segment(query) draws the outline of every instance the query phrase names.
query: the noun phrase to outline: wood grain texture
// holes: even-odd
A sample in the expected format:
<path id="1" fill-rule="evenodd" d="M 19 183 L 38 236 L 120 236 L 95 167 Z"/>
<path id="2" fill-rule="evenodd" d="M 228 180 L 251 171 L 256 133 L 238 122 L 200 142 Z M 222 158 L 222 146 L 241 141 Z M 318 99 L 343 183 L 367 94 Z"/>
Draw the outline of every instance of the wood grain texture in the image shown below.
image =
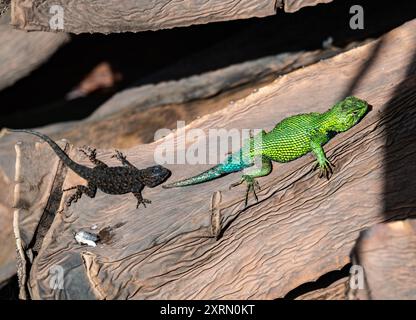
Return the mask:
<path id="1" fill-rule="evenodd" d="M 351 299 L 368 300 L 366 299 L 381 300 L 416 300 L 416 220 L 409 219 L 402 221 L 397 221 L 384 224 L 379 224 L 368 229 L 362 232 L 354 249 L 353 256 L 354 264 L 362 266 L 364 273 L 364 287 L 360 289 L 350 289 L 348 295 Z"/>
<path id="2" fill-rule="evenodd" d="M 313 281 L 329 271 L 339 269 L 349 262 L 349 255 L 361 230 L 387 219 L 410 216 L 415 213 L 416 201 L 413 195 L 416 190 L 416 139 L 414 135 L 416 111 L 413 107 L 416 101 L 415 74 L 416 21 L 411 21 L 384 36 L 379 40 L 286 75 L 225 109 L 192 122 L 187 128 L 198 128 L 206 131 L 211 128 L 264 128 L 268 131 L 283 118 L 300 112 L 323 111 L 347 95 L 353 94 L 367 100 L 374 109 L 353 129 L 334 138 L 325 148 L 330 160 L 336 164 L 336 172 L 330 181 L 320 180 L 312 170 L 314 161 L 311 155 L 287 164 L 274 164 L 274 172 L 260 181 L 259 203 L 250 202 L 250 206 L 243 211 L 244 187 L 228 190 L 229 184 L 239 179 L 240 174 L 233 174 L 215 181 L 191 188 L 164 190 L 160 187 L 145 190 L 144 196 L 154 202 L 146 209 L 136 210 L 132 195 L 109 196 L 99 192 L 95 199 L 83 198 L 71 208 L 56 216 L 44 239 L 42 247 L 31 268 L 28 283 L 33 298 L 43 299 L 77 297 L 91 297 L 91 290 L 97 298 L 116 299 L 227 299 L 269 299 L 281 297 L 302 283 Z M 112 241 L 93 248 L 78 246 L 73 239 L 73 231 L 96 225 L 100 228 L 112 227 L 123 222 L 123 227 L 115 229 Z M 161 140 L 125 150 L 128 159 L 140 168 L 154 163 L 154 149 L 177 134 L 172 134 Z M 211 196 L 221 190 L 221 202 L 214 209 L 219 212 L 225 231 L 218 241 L 210 237 Z M 168 165 L 173 173 L 172 180 L 189 176 L 205 170 L 210 165 Z M 52 265 L 60 265 L 65 271 L 65 290 L 50 290 L 49 270 Z M 102 150 L 97 156 L 110 165 L 116 164 L 111 151 Z M 70 172 L 63 183 L 65 187 L 83 181 Z M 20 167 L 30 166 L 30 147 L 20 158 Z M 73 150 L 69 154 L 84 163 L 89 163 Z M 43 160 L 53 166 L 57 159 L 45 156 Z M 52 172 L 44 179 L 43 185 L 48 186 L 53 176 Z M 31 212 L 34 203 L 29 202 L 24 212 Z M 407 186 L 401 190 L 393 187 L 401 185 Z M 182 138 L 178 138 L 177 146 L 181 146 Z M 50 190 L 41 187 L 46 195 Z M 35 203 L 40 207 L 44 201 Z"/>
<path id="3" fill-rule="evenodd" d="M 93 32 L 108 33 L 132 31 L 136 32 L 186 26 L 226 20 L 243 19 L 253 17 L 262 17 L 274 14 L 276 9 L 276 1 L 270 0 L 260 0 L 256 1 L 246 0 L 233 0 L 229 1 L 211 0 L 128 0 L 121 1 L 115 0 L 100 1 L 96 0 L 46 0 L 12 0 L 12 24 L 19 28 L 27 30 L 50 30 L 49 22 L 52 16 L 49 9 L 53 5 L 58 5 L 64 7 L 64 30 L 58 30 L 73 33 Z M 277 0 L 277 6 L 280 7 L 280 0 Z"/>
<path id="4" fill-rule="evenodd" d="M 5 88 L 13 84 L 18 80 L 26 76 L 44 62 L 60 47 L 69 40 L 69 36 L 63 32 L 59 34 L 39 32 L 28 33 L 21 30 L 15 30 L 9 23 L 9 17 L 3 16 L 0 20 L 0 90 Z"/>
<path id="5" fill-rule="evenodd" d="M 328 3 L 333 0 L 260 0 L 256 1 L 242 0 L 221 1 L 217 0 L 188 0 L 184 1 L 174 0 L 125 0 L 121 2 L 113 0 L 100 1 L 82 0 L 75 1 L 71 0 L 12 0 L 12 24 L 18 28 L 29 30 L 39 30 L 52 31 L 49 22 L 53 14 L 49 12 L 52 5 L 60 5 L 64 10 L 64 28 L 60 30 L 52 30 L 74 33 L 97 32 L 104 33 L 125 32 L 129 31 L 136 32 L 187 26 L 195 24 L 203 24 L 212 22 L 270 16 L 275 14 L 278 9 L 282 8 L 287 12 L 295 12 L 304 7 L 311 6 L 321 3 Z"/>
<path id="6" fill-rule="evenodd" d="M 304 7 L 318 5 L 316 4 L 325 3 L 329 3 L 333 1 L 334 0 L 284 0 L 283 3 L 285 12 L 288 12 L 292 13 L 297 11 Z"/>

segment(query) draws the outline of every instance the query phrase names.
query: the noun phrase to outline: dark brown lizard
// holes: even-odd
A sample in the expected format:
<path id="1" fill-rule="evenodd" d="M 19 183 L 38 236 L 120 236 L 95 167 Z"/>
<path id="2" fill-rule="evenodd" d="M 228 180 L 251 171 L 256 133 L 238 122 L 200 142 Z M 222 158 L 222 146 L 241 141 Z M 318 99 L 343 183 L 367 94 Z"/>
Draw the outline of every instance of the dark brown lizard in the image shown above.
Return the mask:
<path id="1" fill-rule="evenodd" d="M 22 132 L 31 134 L 39 137 L 50 145 L 51 147 L 64 164 L 81 177 L 87 180 L 87 186 L 79 185 L 62 190 L 65 191 L 76 189 L 76 191 L 66 202 L 68 208 L 74 202 L 81 198 L 82 194 L 85 194 L 91 198 L 94 198 L 98 189 L 108 194 L 120 194 L 133 193 L 138 202 L 136 208 L 142 203 L 145 208 L 147 203 L 151 203 L 151 201 L 143 198 L 141 193 L 144 187 L 148 187 L 153 188 L 164 182 L 170 177 L 171 173 L 168 169 L 160 165 L 153 166 L 143 169 L 139 169 L 130 163 L 122 153 L 116 150 L 116 154 L 112 156 L 116 158 L 122 163 L 122 166 L 110 167 L 96 158 L 96 150 L 88 148 L 89 154 L 85 150 L 81 150 L 95 166 L 92 168 L 81 165 L 72 160 L 54 141 L 47 136 L 36 131 L 21 129 L 6 129 L 12 132 Z"/>

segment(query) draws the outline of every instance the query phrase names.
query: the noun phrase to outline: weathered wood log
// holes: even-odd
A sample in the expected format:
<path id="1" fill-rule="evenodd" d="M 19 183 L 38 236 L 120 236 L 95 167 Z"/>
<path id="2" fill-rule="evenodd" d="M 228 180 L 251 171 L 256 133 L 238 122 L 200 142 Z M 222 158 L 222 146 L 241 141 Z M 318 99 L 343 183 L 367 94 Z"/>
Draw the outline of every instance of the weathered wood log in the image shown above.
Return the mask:
<path id="1" fill-rule="evenodd" d="M 52 33 L 38 32 L 28 33 L 20 30 L 16 30 L 8 24 L 10 20 L 10 15 L 0 16 L 0 45 L 0 76 L 0 90 L 11 85 L 28 74 L 44 62 L 60 47 L 69 40 L 69 36 L 64 33 L 56 34 Z"/>
<path id="2" fill-rule="evenodd" d="M 318 5 L 316 4 L 323 3 L 329 3 L 333 1 L 334 0 L 318 0 L 320 1 L 312 0 L 284 0 L 283 3 L 283 7 L 285 11 L 285 12 L 289 12 L 292 13 L 297 11 L 304 7 Z"/>
<path id="3" fill-rule="evenodd" d="M 66 137 L 76 145 L 93 144 L 101 148 L 126 148 L 139 144 L 153 141 L 155 130 L 160 127 L 174 128 L 178 119 L 188 122 L 208 113 L 227 107 L 229 102 L 237 100 L 249 94 L 262 83 L 271 81 L 278 76 L 352 48 L 357 43 L 352 42 L 347 47 L 308 51 L 293 51 L 250 61 L 177 81 L 172 81 L 138 87 L 118 94 L 108 101 L 86 120 L 67 123 L 61 123 L 40 129 L 55 138 Z M 14 178 L 14 169 L 10 164 L 14 163 L 15 154 L 12 140 L 2 139 L 0 143 L 0 166 L 3 162 L 7 167 L 1 167 L 0 179 L 6 178 L 0 191 L 0 228 L 4 231 L 0 234 L 0 238 L 5 245 L 0 248 L 0 256 L 4 257 L 0 264 L 0 273 L 3 265 L 8 266 L 14 259 L 14 238 L 11 233 L 12 209 L 12 182 Z M 198 55 L 199 60 L 211 59 L 214 54 L 218 61 L 228 61 L 231 52 L 224 50 L 224 44 L 218 43 Z M 246 41 L 252 31 L 244 30 L 227 39 L 227 45 L 235 46 L 245 51 L 251 51 Z M 276 46 L 275 40 L 267 40 L 253 46 Z M 300 39 L 303 35 L 303 30 L 290 32 L 292 39 Z M 182 68 L 181 64 L 167 67 L 164 72 L 170 73 L 172 68 Z M 282 34 L 278 43 L 285 44 L 289 38 Z M 281 21 L 275 28 L 285 27 Z M 367 35 L 373 34 L 371 29 L 366 29 Z M 41 34 L 40 31 L 28 34 Z M 357 35 L 357 39 L 361 39 L 362 35 Z M 311 23 L 310 17 L 307 23 Z"/>
<path id="4" fill-rule="evenodd" d="M 271 82 L 277 77 L 295 70 L 312 64 L 318 61 L 324 57 L 327 58 L 348 50 L 356 46 L 358 42 L 353 42 L 345 47 L 328 49 L 283 53 L 229 66 L 221 69 L 182 79 L 178 81 L 169 81 L 156 84 L 151 84 L 125 90 L 115 95 L 94 112 L 87 120 L 95 121 L 122 112 L 134 113 L 138 114 L 156 106 L 188 103 L 193 101 L 210 98 L 217 96 L 221 93 L 231 91 L 247 85 L 252 87 L 261 82 Z M 210 112 L 218 110 L 215 106 L 209 108 Z M 191 120 L 186 117 L 181 120 L 187 121 Z M 226 106 L 218 106 L 222 109 Z"/>
<path id="5" fill-rule="evenodd" d="M 354 274 L 354 280 L 358 284 L 353 288 L 349 288 L 348 296 L 352 299 L 367 300 L 367 299 L 384 300 L 388 299 L 401 300 L 416 300 L 416 220 L 409 219 L 404 221 L 397 221 L 384 224 L 379 224 L 368 229 L 362 232 L 353 251 L 353 263 L 361 267 L 363 271 L 361 280 L 362 288 L 359 287 L 360 280 L 355 278 L 361 275 Z"/>
<path id="6" fill-rule="evenodd" d="M 12 0 L 12 24 L 19 28 L 27 30 L 40 30 L 51 31 L 51 21 L 59 22 L 57 14 L 62 13 L 63 25 L 56 24 L 57 27 L 52 27 L 52 31 L 63 31 L 73 33 L 93 32 L 108 33 L 129 31 L 134 32 L 162 29 L 221 21 L 259 17 L 274 15 L 278 9 L 283 6 L 286 11 L 293 12 L 303 7 L 333 1 L 331 0 L 287 0 L 284 5 L 282 0 L 261 0 L 255 1 L 245 0 L 224 2 L 219 0 L 204 1 L 188 0 L 179 2 L 167 0 L 126 0 L 122 1 L 110 0 L 102 1 L 80 0 L 76 1 L 62 0 Z M 52 6 L 59 6 L 63 10 L 55 9 L 51 10 Z"/>
<path id="7" fill-rule="evenodd" d="M 154 142 L 154 131 L 161 127 L 174 128 L 178 119 L 189 122 L 201 116 L 227 107 L 231 101 L 235 101 L 248 95 L 262 84 L 266 82 L 271 82 L 275 77 L 320 60 L 321 58 L 335 55 L 352 47 L 354 42 L 344 48 L 339 48 L 301 52 L 285 53 L 239 64 L 177 81 L 164 82 L 153 85 L 147 85 L 123 91 L 110 99 L 88 118 L 83 120 L 56 124 L 37 129 L 57 139 L 64 136 L 73 143 L 79 145 L 92 144 L 100 148 L 127 148 L 142 143 Z M 15 241 L 12 232 L 12 223 L 13 211 L 12 207 L 15 154 L 14 145 L 17 141 L 10 136 L 4 136 L 0 141 L 0 227 L 2 231 L 0 235 L 0 240 L 3 244 L 0 248 L 0 276 L 4 267 L 4 275 L 10 275 L 10 266 L 15 260 Z"/>
<path id="8" fill-rule="evenodd" d="M 132 195 L 111 196 L 98 192 L 95 199 L 84 197 L 74 205 L 55 216 L 46 233 L 28 274 L 21 268 L 21 272 L 27 279 L 26 286 L 32 298 L 104 298 L 108 299 L 199 298 L 213 299 L 236 298 L 277 298 L 303 283 L 313 281 L 329 271 L 339 269 L 349 262 L 349 256 L 360 231 L 384 220 L 410 216 L 415 213 L 416 169 L 415 107 L 416 95 L 415 57 L 416 37 L 414 32 L 416 21 L 411 21 L 384 36 L 379 40 L 289 74 L 230 106 L 193 122 L 186 129 L 228 129 L 261 128 L 269 130 L 284 117 L 300 112 L 323 111 L 347 95 L 353 94 L 366 99 L 374 108 L 354 129 L 333 138 L 325 148 L 328 156 L 337 166 L 331 181 L 320 180 L 312 170 L 314 159 L 310 156 L 285 164 L 275 164 L 272 174 L 260 180 L 259 203 L 250 202 L 249 208 L 243 209 L 244 187 L 228 190 L 228 186 L 239 178 L 239 174 L 233 174 L 203 185 L 180 189 L 164 190 L 160 187 L 145 190 L 144 195 L 153 201 L 149 208 L 137 210 Z M 16 229 L 20 235 L 19 244 L 22 261 L 30 251 L 39 217 L 46 207 L 58 202 L 62 204 L 69 194 L 59 197 L 59 189 L 84 182 L 70 171 L 67 175 L 58 170 L 58 162 L 44 143 L 34 148 L 23 142 L 17 148 L 17 154 Z M 194 141 L 184 141 L 176 132 L 151 144 L 138 146 L 125 151 L 130 161 L 139 167 L 145 167 L 154 163 L 155 148 L 160 147 L 172 138 L 179 137 L 174 146 L 180 151 Z M 108 227 L 113 228 L 111 240 L 94 248 L 83 247 L 75 243 L 72 232 L 96 225 L 100 229 Z M 173 172 L 172 181 L 198 173 L 211 165 L 167 165 Z M 51 269 L 58 265 L 64 278 L 64 290 L 51 289 Z M 210 237 L 212 213 L 222 221 L 223 235 L 217 240 Z M 118 163 L 111 156 L 113 151 L 99 151 L 98 158 L 111 165 Z M 69 155 L 87 166 L 88 161 L 71 147 Z M 29 173 L 26 168 L 33 167 L 33 161 L 43 164 Z M 65 182 L 53 184 L 64 176 Z M 56 197 L 54 201 L 48 196 L 52 193 Z"/>

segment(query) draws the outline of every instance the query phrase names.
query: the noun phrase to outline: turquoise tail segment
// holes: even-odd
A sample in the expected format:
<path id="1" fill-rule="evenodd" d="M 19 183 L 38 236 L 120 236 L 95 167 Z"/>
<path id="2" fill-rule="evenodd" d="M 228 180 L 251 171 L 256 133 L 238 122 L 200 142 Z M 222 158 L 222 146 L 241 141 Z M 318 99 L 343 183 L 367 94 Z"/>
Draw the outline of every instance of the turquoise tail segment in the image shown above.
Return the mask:
<path id="1" fill-rule="evenodd" d="M 198 175 L 186 179 L 162 186 L 164 188 L 171 188 L 189 186 L 213 180 L 233 172 L 237 172 L 242 170 L 245 168 L 249 167 L 253 164 L 250 162 L 243 161 L 241 157 L 241 150 L 235 154 L 229 156 L 225 162 L 217 165 Z"/>

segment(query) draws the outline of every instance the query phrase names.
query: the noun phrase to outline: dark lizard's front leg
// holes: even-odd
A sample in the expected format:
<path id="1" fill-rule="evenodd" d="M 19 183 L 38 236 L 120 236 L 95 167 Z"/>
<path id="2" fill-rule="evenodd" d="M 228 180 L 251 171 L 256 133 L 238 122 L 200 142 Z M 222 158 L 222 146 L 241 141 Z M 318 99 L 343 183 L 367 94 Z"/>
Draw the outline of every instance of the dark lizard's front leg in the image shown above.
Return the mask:
<path id="1" fill-rule="evenodd" d="M 67 200 L 66 204 L 69 208 L 71 206 L 72 202 L 76 202 L 81 198 L 82 194 L 85 194 L 91 198 L 94 198 L 96 194 L 97 188 L 94 184 L 88 183 L 88 185 L 86 186 L 80 185 L 68 188 L 63 190 L 63 192 L 64 192 L 75 189 L 78 190 Z"/>
<path id="2" fill-rule="evenodd" d="M 101 161 L 96 158 L 96 150 L 95 148 L 91 148 L 87 146 L 88 147 L 80 148 L 79 147 L 79 151 L 86 155 L 89 159 L 96 167 L 100 167 L 103 168 L 108 167 L 105 163 Z"/>
<path id="3" fill-rule="evenodd" d="M 121 162 L 123 166 L 126 166 L 136 168 L 136 167 L 129 162 L 124 154 L 117 150 L 115 150 L 116 154 L 113 155 L 112 158 L 115 158 Z"/>

